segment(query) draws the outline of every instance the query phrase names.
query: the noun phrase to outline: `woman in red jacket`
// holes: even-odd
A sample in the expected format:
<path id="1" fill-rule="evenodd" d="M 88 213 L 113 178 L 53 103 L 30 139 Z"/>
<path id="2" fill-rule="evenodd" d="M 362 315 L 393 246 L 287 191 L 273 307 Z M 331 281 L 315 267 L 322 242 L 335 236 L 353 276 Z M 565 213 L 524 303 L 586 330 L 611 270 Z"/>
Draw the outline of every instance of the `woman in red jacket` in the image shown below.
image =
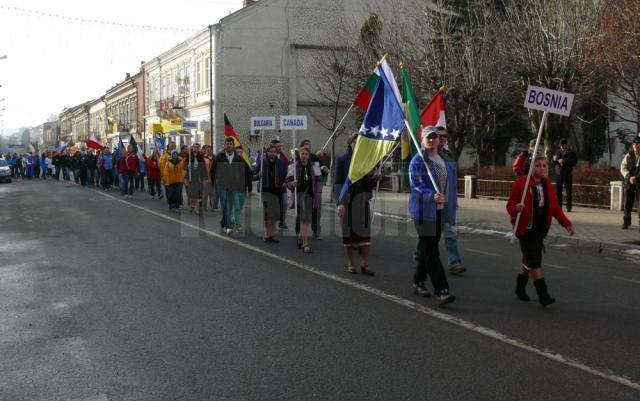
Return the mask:
<path id="1" fill-rule="evenodd" d="M 547 159 L 540 156 L 535 158 L 533 171 L 524 203 L 520 203 L 525 186 L 527 175 L 521 177 L 514 182 L 511 194 L 507 204 L 507 210 L 511 217 L 511 222 L 514 227 L 518 215 L 521 211 L 521 216 L 516 231 L 516 235 L 519 240 L 522 254 L 522 264 L 517 279 L 516 294 L 518 299 L 525 301 L 531 301 L 525 291 L 529 275 L 532 275 L 541 306 L 546 306 L 555 302 L 548 292 L 541 268 L 542 251 L 544 246 L 543 241 L 549 230 L 553 216 L 572 236 L 574 231 L 571 223 L 564 214 L 559 206 L 555 192 L 551 183 L 547 176 Z"/>
<path id="2" fill-rule="evenodd" d="M 155 150 L 149 159 L 145 154 L 144 156 L 145 166 L 147 170 L 147 180 L 150 193 L 152 199 L 155 199 L 156 193 L 157 192 L 158 199 L 162 199 L 163 197 L 160 180 L 161 180 L 161 173 L 159 161 L 159 154 Z"/>

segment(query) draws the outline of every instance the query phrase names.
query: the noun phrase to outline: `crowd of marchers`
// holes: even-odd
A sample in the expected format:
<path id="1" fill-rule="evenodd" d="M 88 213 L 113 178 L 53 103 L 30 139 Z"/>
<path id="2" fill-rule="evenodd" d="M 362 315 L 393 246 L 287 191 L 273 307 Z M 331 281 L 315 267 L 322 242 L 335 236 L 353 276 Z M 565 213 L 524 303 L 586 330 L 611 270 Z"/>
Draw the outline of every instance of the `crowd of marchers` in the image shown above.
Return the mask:
<path id="1" fill-rule="evenodd" d="M 330 173 L 330 158 L 324 150 L 312 152 L 310 140 L 303 140 L 289 157 L 282 151 L 280 141 L 276 138 L 259 152 L 252 164 L 232 137 L 225 137 L 224 148 L 216 154 L 211 146 L 196 143 L 176 149 L 176 143 L 170 142 L 162 152 L 156 150 L 149 156 L 129 145 L 114 152 L 109 149 L 49 152 L 38 155 L 7 155 L 14 177 L 73 180 L 77 185 L 99 187 L 104 191 L 117 190 L 127 201 L 145 190 L 145 180 L 151 199 L 166 199 L 170 212 L 200 214 L 209 210 L 220 210 L 220 231 L 227 236 L 244 230 L 242 220 L 245 201 L 256 181 L 260 197 L 265 244 L 280 244 L 279 232 L 287 229 L 287 209 L 295 209 L 296 246 L 306 253 L 311 253 L 311 239 L 321 240 L 322 191 Z M 412 290 L 417 296 L 430 297 L 432 292 L 426 287 L 429 278 L 439 306 L 454 302 L 439 250 L 440 238 L 445 239 L 448 270 L 451 275 L 462 275 L 466 270 L 461 261 L 456 227 L 457 201 L 457 163 L 448 150 L 446 128 L 422 127 L 421 150 L 411 159 L 408 176 L 411 187 L 408 208 L 418 236 L 415 254 L 416 265 Z M 531 277 L 540 305 L 546 306 L 556 302 L 549 294 L 542 272 L 542 255 L 545 239 L 554 217 L 573 236 L 573 227 L 562 211 L 561 202 L 547 176 L 547 161 L 545 157 L 524 152 L 518 168 L 520 175 L 515 181 L 506 207 L 522 252 L 522 261 L 516 280 L 516 295 L 519 300 L 530 301 L 525 289 Z M 334 194 L 341 194 L 336 202 L 336 212 L 339 217 L 346 258 L 346 273 L 375 276 L 370 262 L 372 212 L 370 203 L 377 183 L 382 179 L 378 166 L 362 178 L 342 189 L 347 181 L 358 133 L 349 138 L 345 152 L 337 158 L 335 165 Z M 360 263 L 356 268 L 356 253 L 360 254 Z M 554 162 L 562 166 L 566 163 L 555 158 Z"/>

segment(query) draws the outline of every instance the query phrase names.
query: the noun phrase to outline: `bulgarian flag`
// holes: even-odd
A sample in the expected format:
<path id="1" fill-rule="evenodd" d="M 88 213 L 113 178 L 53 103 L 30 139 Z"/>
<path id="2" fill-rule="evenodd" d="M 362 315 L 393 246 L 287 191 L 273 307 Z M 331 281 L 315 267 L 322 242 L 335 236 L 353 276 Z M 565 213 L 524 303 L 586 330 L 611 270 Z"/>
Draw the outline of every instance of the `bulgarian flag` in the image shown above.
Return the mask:
<path id="1" fill-rule="evenodd" d="M 229 137 L 233 138 L 235 148 L 243 149 L 242 155 L 243 159 L 249 167 L 252 167 L 251 162 L 246 151 L 244 151 L 240 141 L 231 124 L 225 112 L 224 117 L 225 128 L 224 133 L 225 138 Z"/>
<path id="2" fill-rule="evenodd" d="M 421 119 L 415 95 L 406 69 L 401 64 L 402 84 L 402 102 L 407 121 L 414 135 L 415 143 L 420 143 Z M 412 157 L 418 152 L 413 141 L 410 137 L 411 133 L 409 130 L 404 130 L 401 139 L 401 145 L 402 169 L 405 176 L 408 180 L 408 168 Z"/>
<path id="3" fill-rule="evenodd" d="M 95 135 L 91 135 L 88 141 L 87 140 L 87 145 L 90 149 L 91 148 L 98 150 L 102 150 L 103 148 L 103 146 L 99 140 Z"/>
<path id="4" fill-rule="evenodd" d="M 445 103 L 444 93 L 446 88 L 443 85 L 436 93 L 426 107 L 421 111 L 420 118 L 423 126 L 433 126 L 446 128 Z"/>
<path id="5" fill-rule="evenodd" d="M 353 104 L 365 112 L 368 110 L 374 92 L 377 84 L 380 78 L 379 71 L 376 65 L 376 67 L 361 89 L 354 101 Z M 382 59 L 378 62 L 378 66 L 381 65 L 387 77 L 393 77 L 393 74 L 386 60 L 387 55 L 385 54 Z M 394 85 L 394 93 L 399 102 L 401 98 L 397 85 Z"/>

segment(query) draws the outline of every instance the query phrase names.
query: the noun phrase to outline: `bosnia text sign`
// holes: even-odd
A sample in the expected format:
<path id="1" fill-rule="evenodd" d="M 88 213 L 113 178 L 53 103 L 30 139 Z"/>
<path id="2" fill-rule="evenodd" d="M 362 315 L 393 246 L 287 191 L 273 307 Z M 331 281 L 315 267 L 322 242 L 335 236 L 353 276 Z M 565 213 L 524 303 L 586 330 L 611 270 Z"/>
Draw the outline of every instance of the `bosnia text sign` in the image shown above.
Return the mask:
<path id="1" fill-rule="evenodd" d="M 280 116 L 280 130 L 307 130 L 307 116 L 306 115 L 302 116 Z"/>
<path id="2" fill-rule="evenodd" d="M 187 129 L 198 129 L 198 121 L 192 120 L 183 120 L 182 123 L 182 128 L 186 130 Z"/>
<path id="3" fill-rule="evenodd" d="M 264 130 L 276 130 L 276 122 L 275 117 L 251 117 L 251 131 Z"/>
<path id="4" fill-rule="evenodd" d="M 569 117 L 574 97 L 574 94 L 562 92 L 534 86 L 529 86 L 526 94 L 524 107 L 536 110 L 544 111 Z"/>

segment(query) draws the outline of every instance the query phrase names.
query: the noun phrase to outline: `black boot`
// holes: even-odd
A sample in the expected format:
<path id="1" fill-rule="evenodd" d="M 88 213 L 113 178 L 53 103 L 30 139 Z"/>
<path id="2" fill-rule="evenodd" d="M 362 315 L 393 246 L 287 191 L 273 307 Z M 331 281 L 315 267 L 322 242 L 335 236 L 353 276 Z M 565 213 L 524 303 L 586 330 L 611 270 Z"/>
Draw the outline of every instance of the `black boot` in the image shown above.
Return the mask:
<path id="1" fill-rule="evenodd" d="M 540 278 L 542 279 L 535 280 L 534 283 L 539 298 L 539 302 L 542 306 L 546 306 L 555 303 L 555 298 L 550 297 L 547 288 L 544 278 Z"/>
<path id="2" fill-rule="evenodd" d="M 526 301 L 526 302 L 530 301 L 530 297 L 526 294 L 526 286 L 528 282 L 528 276 L 522 275 L 523 274 L 518 274 L 517 278 L 517 282 L 516 289 L 515 293 L 518 299 L 522 301 Z"/>

